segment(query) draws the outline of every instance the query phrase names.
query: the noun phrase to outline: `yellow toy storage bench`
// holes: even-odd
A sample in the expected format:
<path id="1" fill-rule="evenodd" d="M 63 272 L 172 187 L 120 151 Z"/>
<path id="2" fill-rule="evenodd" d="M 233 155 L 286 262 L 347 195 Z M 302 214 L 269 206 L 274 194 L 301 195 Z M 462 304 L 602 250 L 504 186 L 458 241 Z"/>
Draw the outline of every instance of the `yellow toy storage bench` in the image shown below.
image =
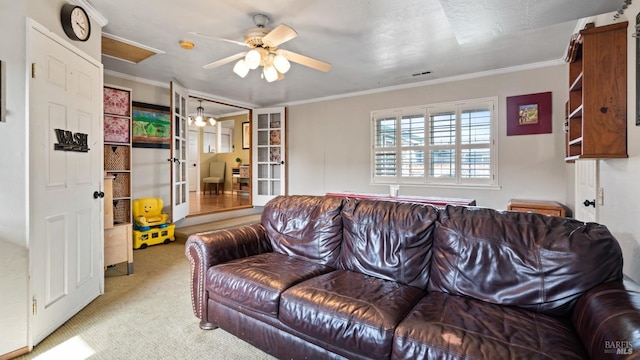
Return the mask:
<path id="1" fill-rule="evenodd" d="M 175 240 L 174 232 L 175 228 L 174 224 L 167 223 L 168 218 L 168 214 L 162 213 L 163 203 L 162 198 L 153 198 L 150 197 L 146 198 L 134 199 L 133 204 L 134 230 L 133 231 L 133 249 L 143 249 L 149 246 L 163 243 L 166 244 Z"/>

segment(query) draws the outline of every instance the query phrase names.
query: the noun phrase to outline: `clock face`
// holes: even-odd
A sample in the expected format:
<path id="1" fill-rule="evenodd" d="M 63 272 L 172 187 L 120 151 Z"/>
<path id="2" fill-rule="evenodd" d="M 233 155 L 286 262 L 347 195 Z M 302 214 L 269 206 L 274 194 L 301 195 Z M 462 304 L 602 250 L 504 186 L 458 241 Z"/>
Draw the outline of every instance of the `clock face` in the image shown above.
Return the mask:
<path id="1" fill-rule="evenodd" d="M 80 8 L 76 6 L 71 14 L 71 25 L 74 33 L 78 38 L 80 40 L 84 40 L 88 39 L 90 31 L 90 25 L 89 20 L 86 13 Z"/>
<path id="2" fill-rule="evenodd" d="M 61 10 L 61 19 L 63 30 L 68 37 L 73 40 L 86 41 L 89 39 L 91 32 L 91 26 L 89 17 L 82 7 L 71 4 L 64 4 Z"/>

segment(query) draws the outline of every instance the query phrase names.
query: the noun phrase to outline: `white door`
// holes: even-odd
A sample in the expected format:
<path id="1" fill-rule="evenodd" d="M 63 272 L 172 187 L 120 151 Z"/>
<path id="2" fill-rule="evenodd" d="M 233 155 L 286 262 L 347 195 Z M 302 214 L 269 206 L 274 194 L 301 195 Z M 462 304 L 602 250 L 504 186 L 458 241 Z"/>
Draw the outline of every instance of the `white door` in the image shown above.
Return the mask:
<path id="1" fill-rule="evenodd" d="M 285 169 L 286 165 L 285 152 L 286 147 L 285 130 L 285 107 L 278 108 L 258 109 L 253 111 L 252 128 L 252 153 L 253 179 L 252 183 L 253 195 L 253 205 L 258 206 L 263 206 L 271 199 L 279 195 L 285 195 L 286 184 Z"/>
<path id="2" fill-rule="evenodd" d="M 30 64 L 35 64 L 29 78 L 29 246 L 32 306 L 31 339 L 34 345 L 38 343 L 104 291 L 103 250 L 103 204 L 99 195 L 103 185 L 102 168 L 102 65 L 34 22 L 30 22 L 28 38 Z M 56 150 L 56 144 L 73 146 L 71 141 L 81 146 L 86 143 L 89 152 Z"/>
<path id="3" fill-rule="evenodd" d="M 185 88 L 171 81 L 170 88 L 172 102 L 171 109 L 171 124 L 172 130 L 171 157 L 169 160 L 171 163 L 171 184 L 172 222 L 176 222 L 186 217 L 189 211 L 188 166 L 188 111 L 187 107 L 188 101 L 188 94 Z"/>
<path id="4" fill-rule="evenodd" d="M 575 219 L 586 222 L 598 222 L 598 208 L 597 193 L 599 185 L 599 175 L 598 160 L 588 159 L 576 160 L 575 165 L 575 193 Z"/>
<path id="5" fill-rule="evenodd" d="M 188 176 L 189 180 L 189 191 L 194 192 L 199 191 L 198 187 L 199 183 L 199 176 L 198 155 L 199 151 L 198 140 L 198 136 L 199 134 L 197 129 L 192 129 L 190 128 L 188 132 L 188 146 L 189 172 Z"/>

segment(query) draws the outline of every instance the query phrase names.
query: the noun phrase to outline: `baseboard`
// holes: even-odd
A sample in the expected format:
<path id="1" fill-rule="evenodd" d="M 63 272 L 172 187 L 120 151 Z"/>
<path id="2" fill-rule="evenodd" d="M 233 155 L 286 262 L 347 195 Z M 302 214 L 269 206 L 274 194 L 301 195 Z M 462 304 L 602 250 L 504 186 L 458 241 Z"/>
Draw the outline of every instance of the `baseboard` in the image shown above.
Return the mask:
<path id="1" fill-rule="evenodd" d="M 5 355 L 0 355 L 0 360 L 6 360 L 13 359 L 18 357 L 29 353 L 30 351 L 28 347 L 25 347 L 20 349 L 4 354 Z"/>

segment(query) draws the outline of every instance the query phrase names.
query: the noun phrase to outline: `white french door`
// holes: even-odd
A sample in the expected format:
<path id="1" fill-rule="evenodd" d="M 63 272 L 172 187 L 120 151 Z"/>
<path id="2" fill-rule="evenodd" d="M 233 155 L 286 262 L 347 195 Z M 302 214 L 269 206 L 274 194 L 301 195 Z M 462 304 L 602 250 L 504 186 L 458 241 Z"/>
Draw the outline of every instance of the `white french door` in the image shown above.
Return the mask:
<path id="1" fill-rule="evenodd" d="M 189 172 L 188 176 L 189 180 L 189 192 L 199 192 L 199 150 L 200 149 L 198 140 L 199 134 L 198 129 L 191 128 L 188 132 L 188 146 Z"/>
<path id="2" fill-rule="evenodd" d="M 270 200 L 279 195 L 285 195 L 286 191 L 286 162 L 285 153 L 286 146 L 285 111 L 284 107 L 273 108 L 257 109 L 253 111 L 252 128 L 252 172 L 253 176 L 252 187 L 253 191 L 252 196 L 254 206 L 263 206 Z"/>
<path id="3" fill-rule="evenodd" d="M 104 281 L 103 260 L 103 202 L 100 196 L 103 184 L 102 169 L 103 156 L 102 119 L 102 65 L 35 22 L 30 21 L 28 35 L 28 57 L 30 65 L 29 84 L 29 177 L 29 249 L 31 305 L 30 339 L 34 346 L 103 292 Z M 73 151 L 70 147 L 84 144 L 89 150 Z"/>
<path id="4" fill-rule="evenodd" d="M 189 211 L 189 176 L 188 147 L 189 143 L 188 134 L 188 93 L 186 89 L 172 81 L 170 84 L 171 100 L 171 125 L 172 129 L 171 158 L 167 160 L 171 161 L 171 194 L 172 222 L 176 222 L 186 217 Z"/>

